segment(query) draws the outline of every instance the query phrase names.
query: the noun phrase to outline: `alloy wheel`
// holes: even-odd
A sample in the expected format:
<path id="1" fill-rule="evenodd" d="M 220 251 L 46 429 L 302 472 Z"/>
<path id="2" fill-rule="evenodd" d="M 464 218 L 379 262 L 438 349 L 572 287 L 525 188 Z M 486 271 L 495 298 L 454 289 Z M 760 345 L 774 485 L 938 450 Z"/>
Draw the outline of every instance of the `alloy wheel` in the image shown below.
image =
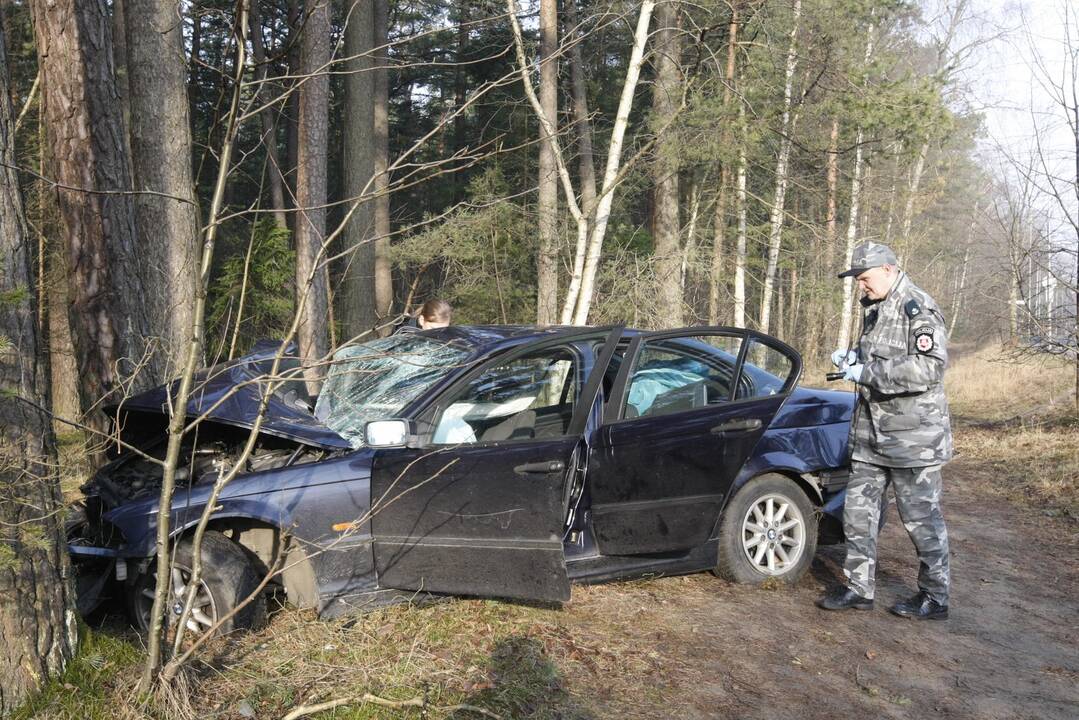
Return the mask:
<path id="1" fill-rule="evenodd" d="M 758 498 L 748 509 L 743 520 L 741 536 L 743 550 L 755 570 L 767 576 L 781 576 L 796 567 L 804 551 L 806 543 L 806 523 L 796 504 L 780 493 L 769 493 Z"/>

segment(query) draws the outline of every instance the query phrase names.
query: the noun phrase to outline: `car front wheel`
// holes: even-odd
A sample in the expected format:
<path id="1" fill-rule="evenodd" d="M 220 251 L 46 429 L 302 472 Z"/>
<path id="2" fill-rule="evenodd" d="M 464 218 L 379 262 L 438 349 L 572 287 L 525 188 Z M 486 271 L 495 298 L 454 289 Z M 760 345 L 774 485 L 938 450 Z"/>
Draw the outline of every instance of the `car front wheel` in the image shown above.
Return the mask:
<path id="1" fill-rule="evenodd" d="M 266 596 L 260 595 L 230 616 L 231 612 L 257 588 L 260 579 L 242 547 L 220 533 L 208 530 L 203 537 L 201 552 L 202 557 L 200 579 L 194 595 L 193 606 L 186 625 L 188 638 L 200 635 L 212 629 L 224 618 L 215 631 L 221 635 L 235 630 L 256 628 L 264 622 L 266 614 Z M 166 606 L 170 638 L 181 615 L 192 576 L 193 550 L 191 539 L 187 538 L 178 543 L 173 557 L 169 591 Z M 145 573 L 138 575 L 130 588 L 129 605 L 132 616 L 140 631 L 148 632 L 156 580 L 156 558 Z"/>
<path id="2" fill-rule="evenodd" d="M 790 584 L 797 582 L 809 568 L 816 550 L 817 538 L 817 514 L 805 493 L 792 479 L 779 475 L 765 475 L 753 479 L 740 489 L 728 504 L 721 520 L 717 574 L 736 582 L 757 584 L 771 578 Z"/>

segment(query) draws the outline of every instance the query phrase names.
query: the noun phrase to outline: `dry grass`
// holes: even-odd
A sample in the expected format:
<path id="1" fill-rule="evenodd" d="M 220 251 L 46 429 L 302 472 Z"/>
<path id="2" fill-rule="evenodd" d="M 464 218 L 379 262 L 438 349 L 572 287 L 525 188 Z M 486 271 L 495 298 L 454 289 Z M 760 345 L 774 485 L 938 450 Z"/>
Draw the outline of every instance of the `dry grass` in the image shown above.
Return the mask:
<path id="1" fill-rule="evenodd" d="M 472 706 L 506 719 L 581 720 L 611 717 L 634 718 L 679 717 L 693 714 L 692 699 L 684 694 L 686 682 L 709 682 L 678 652 L 669 652 L 664 643 L 673 626 L 670 608 L 730 594 L 733 586 L 706 573 L 691 576 L 577 587 L 565 609 L 491 600 L 463 599 L 416 607 L 399 605 L 336 621 L 317 621 L 310 612 L 287 609 L 275 614 L 264 630 L 215 641 L 184 677 L 185 686 L 139 702 L 131 693 L 142 656 L 137 647 L 115 635 L 93 634 L 98 643 L 86 649 L 71 672 L 16 717 L 23 719 L 193 720 L 197 718 L 280 718 L 298 706 L 371 694 L 390 700 L 426 699 L 427 710 L 354 703 L 313 715 L 316 720 L 356 720 L 416 718 L 473 720 L 483 715 L 451 706 Z M 108 654 L 102 659 L 101 641 L 107 642 Z"/>
<path id="2" fill-rule="evenodd" d="M 1033 417 L 1056 416 L 1074 410 L 1074 389 L 1075 371 L 1073 362 L 1057 356 L 1040 355 L 1015 358 L 997 345 L 967 352 L 960 349 L 945 376 L 945 383 L 952 414 L 964 421 L 987 422 Z"/>
<path id="3" fill-rule="evenodd" d="M 1047 422 L 962 428 L 957 435 L 957 449 L 961 456 L 965 455 L 982 462 L 986 476 L 986 488 L 1006 495 L 1009 499 L 1030 505 L 1046 515 L 1065 518 L 1074 522 L 1079 521 L 1079 424 L 1073 417 Z"/>
<path id="4" fill-rule="evenodd" d="M 978 463 L 986 481 L 985 488 L 1036 509 L 1046 515 L 1060 517 L 1070 522 L 1079 521 L 1079 421 L 1074 412 L 1074 366 L 1070 361 L 1050 356 L 1029 357 L 1018 361 L 1009 358 L 996 348 L 986 348 L 975 352 L 961 353 L 945 379 L 956 431 L 956 447 L 961 459 Z"/>

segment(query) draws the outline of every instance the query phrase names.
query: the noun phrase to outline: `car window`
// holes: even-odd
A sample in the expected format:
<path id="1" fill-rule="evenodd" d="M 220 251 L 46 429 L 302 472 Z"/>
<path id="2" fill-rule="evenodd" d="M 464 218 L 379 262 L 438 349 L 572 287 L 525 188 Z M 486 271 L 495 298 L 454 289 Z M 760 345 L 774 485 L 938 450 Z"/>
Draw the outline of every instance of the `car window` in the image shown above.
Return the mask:
<path id="1" fill-rule="evenodd" d="M 753 339 L 748 346 L 740 380 L 735 399 L 743 399 L 773 395 L 782 392 L 793 370 L 793 360 L 778 350 Z"/>
<path id="2" fill-rule="evenodd" d="M 559 347 L 528 354 L 487 368 L 447 402 L 439 404 L 443 407 L 436 420 L 432 441 L 437 444 L 463 444 L 492 441 L 521 440 L 564 436 L 568 430 L 579 391 L 579 365 L 575 355 L 568 347 Z"/>
<path id="3" fill-rule="evenodd" d="M 740 336 L 716 335 L 702 335 L 645 341 L 640 351 L 628 385 L 623 417 L 627 418 L 662 415 L 729 402 L 736 364 L 742 340 Z"/>

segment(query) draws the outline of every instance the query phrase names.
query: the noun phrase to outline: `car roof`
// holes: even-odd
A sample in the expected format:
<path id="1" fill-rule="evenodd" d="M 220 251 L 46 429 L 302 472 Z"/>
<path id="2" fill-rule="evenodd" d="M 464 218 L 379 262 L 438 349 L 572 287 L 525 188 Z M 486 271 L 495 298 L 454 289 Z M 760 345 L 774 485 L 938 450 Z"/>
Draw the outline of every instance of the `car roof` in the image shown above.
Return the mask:
<path id="1" fill-rule="evenodd" d="M 483 354 L 521 344 L 586 332 L 591 328 L 580 326 L 553 325 L 549 326 L 523 325 L 454 325 L 447 327 L 418 331 L 414 334 L 443 342 L 453 342 L 464 345 L 475 354 Z M 623 336 L 639 334 L 639 330 L 627 328 L 623 330 Z"/>

